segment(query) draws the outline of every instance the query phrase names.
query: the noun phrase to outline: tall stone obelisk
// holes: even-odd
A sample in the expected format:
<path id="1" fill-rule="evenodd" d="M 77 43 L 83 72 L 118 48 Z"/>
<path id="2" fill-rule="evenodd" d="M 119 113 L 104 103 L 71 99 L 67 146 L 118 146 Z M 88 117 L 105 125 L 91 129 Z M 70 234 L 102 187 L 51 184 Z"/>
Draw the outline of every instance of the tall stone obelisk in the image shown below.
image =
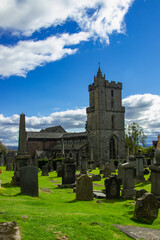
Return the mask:
<path id="1" fill-rule="evenodd" d="M 19 186 L 20 184 L 20 168 L 28 166 L 28 161 L 29 163 L 30 156 L 27 152 L 26 147 L 27 137 L 25 127 L 25 115 L 23 112 L 20 116 L 19 131 L 19 137 L 18 150 L 16 158 L 16 168 L 14 172 L 14 175 L 12 179 L 12 183 L 15 185 Z"/>

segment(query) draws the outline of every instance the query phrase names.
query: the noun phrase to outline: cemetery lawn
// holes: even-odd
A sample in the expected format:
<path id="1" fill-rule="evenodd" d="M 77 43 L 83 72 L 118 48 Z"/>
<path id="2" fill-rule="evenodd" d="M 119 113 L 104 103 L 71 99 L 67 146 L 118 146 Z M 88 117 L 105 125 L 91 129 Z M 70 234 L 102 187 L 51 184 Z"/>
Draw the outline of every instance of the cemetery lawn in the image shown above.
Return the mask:
<path id="1" fill-rule="evenodd" d="M 113 224 L 130 225 L 142 227 L 160 229 L 160 211 L 159 216 L 152 224 L 148 224 L 141 222 L 137 222 L 132 219 L 134 208 L 134 200 L 122 200 L 124 199 L 117 200 L 95 199 L 92 201 L 75 201 L 75 193 L 73 193 L 73 189 L 62 189 L 57 186 L 61 182 L 61 178 L 57 178 L 56 172 L 50 173 L 48 177 L 41 176 L 41 172 L 39 172 L 39 197 L 24 196 L 20 194 L 20 187 L 13 187 L 10 183 L 14 172 L 7 172 L 3 166 L 2 168 L 3 172 L 0 177 L 2 187 L 0 189 L 0 222 L 7 222 L 16 221 L 20 227 L 21 235 L 23 240 L 51 240 L 56 239 L 83 240 L 87 239 L 91 240 L 108 239 L 122 239 L 120 240 L 131 239 L 128 237 L 113 226 Z M 143 188 L 150 192 L 151 186 L 149 182 L 136 184 L 137 189 Z M 104 189 L 104 180 L 103 177 L 101 181 L 94 182 L 94 190 Z M 97 173 L 96 169 L 93 173 Z"/>

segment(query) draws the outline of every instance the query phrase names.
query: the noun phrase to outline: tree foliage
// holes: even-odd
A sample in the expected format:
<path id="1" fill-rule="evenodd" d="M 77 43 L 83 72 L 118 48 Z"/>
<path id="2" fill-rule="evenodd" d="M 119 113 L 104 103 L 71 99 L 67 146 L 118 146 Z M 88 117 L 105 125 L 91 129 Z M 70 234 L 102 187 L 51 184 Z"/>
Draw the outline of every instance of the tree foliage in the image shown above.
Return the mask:
<path id="1" fill-rule="evenodd" d="M 133 155 L 138 153 L 138 149 L 140 145 L 141 146 L 145 147 L 146 141 L 147 136 L 144 133 L 143 128 L 138 125 L 138 124 L 134 122 L 126 126 L 125 131 L 125 138 L 126 146 L 129 150 L 129 155 L 131 154 Z"/>
<path id="2" fill-rule="evenodd" d="M 7 150 L 5 146 L 4 147 L 4 143 L 3 145 L 1 141 L 0 142 L 0 154 L 8 152 L 7 151 Z"/>

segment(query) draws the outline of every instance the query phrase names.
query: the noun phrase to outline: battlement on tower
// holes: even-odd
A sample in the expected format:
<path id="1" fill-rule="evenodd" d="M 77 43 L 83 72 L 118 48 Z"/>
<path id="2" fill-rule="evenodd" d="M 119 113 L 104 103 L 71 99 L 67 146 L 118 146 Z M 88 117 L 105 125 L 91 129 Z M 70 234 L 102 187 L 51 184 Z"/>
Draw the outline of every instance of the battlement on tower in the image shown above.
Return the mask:
<path id="1" fill-rule="evenodd" d="M 121 82 L 117 82 L 113 81 L 109 82 L 109 80 L 105 80 L 105 87 L 107 88 L 111 88 L 120 89 L 121 91 L 122 87 L 122 83 Z M 89 92 L 95 89 L 95 87 L 96 87 L 94 83 L 93 83 L 88 86 L 88 90 Z"/>

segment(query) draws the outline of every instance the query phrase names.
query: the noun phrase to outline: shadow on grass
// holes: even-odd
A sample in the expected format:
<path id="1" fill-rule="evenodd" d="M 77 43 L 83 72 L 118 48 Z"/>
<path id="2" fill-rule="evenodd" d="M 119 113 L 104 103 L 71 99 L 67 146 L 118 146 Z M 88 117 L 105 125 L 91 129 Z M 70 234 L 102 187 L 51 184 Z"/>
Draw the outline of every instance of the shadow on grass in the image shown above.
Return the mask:
<path id="1" fill-rule="evenodd" d="M 4 188 L 10 188 L 15 187 L 10 183 L 5 183 L 0 185 Z"/>
<path id="2" fill-rule="evenodd" d="M 75 199 L 70 201 L 64 202 L 67 203 L 75 203 L 81 201 L 79 200 Z M 83 200 L 83 202 L 84 202 L 84 201 Z"/>
<path id="3" fill-rule="evenodd" d="M 23 195 L 20 193 L 18 193 L 14 195 L 4 194 L 6 193 L 2 194 L 4 193 L 0 193 L 0 196 L 11 197 L 15 197 Z"/>
<path id="4" fill-rule="evenodd" d="M 146 181 L 142 183 L 137 183 L 136 182 L 135 187 L 143 187 L 152 183 L 148 181 Z"/>
<path id="5" fill-rule="evenodd" d="M 105 199 L 96 199 L 102 201 L 105 203 L 112 203 L 121 202 L 125 202 L 126 200 L 122 198 L 116 199 L 107 199 L 103 198 Z"/>
<path id="6" fill-rule="evenodd" d="M 129 219 L 137 223 L 149 225 L 153 225 L 151 224 L 153 223 L 155 219 L 151 219 L 139 218 L 132 217 Z"/>

